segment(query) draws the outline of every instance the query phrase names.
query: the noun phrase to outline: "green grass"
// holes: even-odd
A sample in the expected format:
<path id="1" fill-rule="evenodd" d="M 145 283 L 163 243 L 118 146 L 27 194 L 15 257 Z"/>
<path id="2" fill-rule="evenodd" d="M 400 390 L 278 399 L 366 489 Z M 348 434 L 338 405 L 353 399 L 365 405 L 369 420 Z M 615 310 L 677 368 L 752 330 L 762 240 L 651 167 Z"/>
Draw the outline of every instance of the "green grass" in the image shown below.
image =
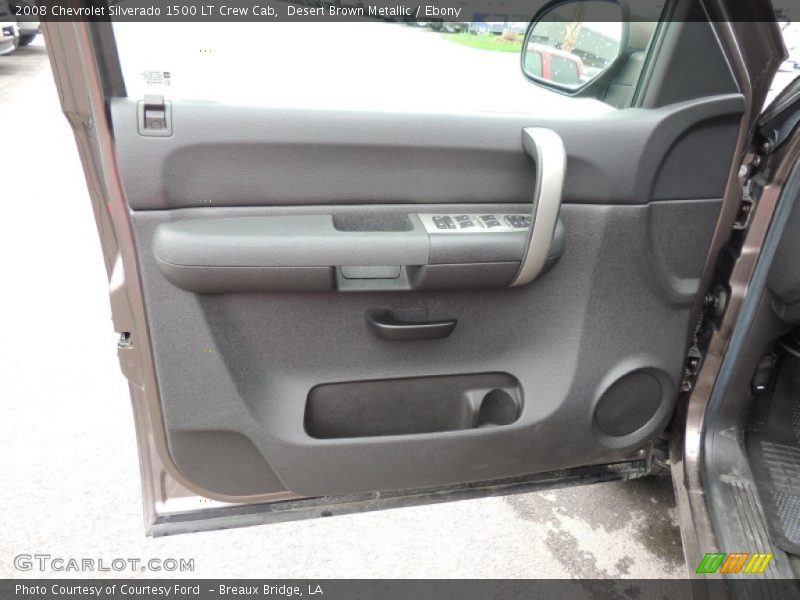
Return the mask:
<path id="1" fill-rule="evenodd" d="M 451 34 L 443 34 L 444 38 L 451 41 L 474 48 L 485 50 L 508 52 L 520 52 L 522 47 L 522 36 L 518 36 L 517 40 L 513 42 L 503 40 L 500 35 L 490 34 L 477 35 L 466 32 Z"/>

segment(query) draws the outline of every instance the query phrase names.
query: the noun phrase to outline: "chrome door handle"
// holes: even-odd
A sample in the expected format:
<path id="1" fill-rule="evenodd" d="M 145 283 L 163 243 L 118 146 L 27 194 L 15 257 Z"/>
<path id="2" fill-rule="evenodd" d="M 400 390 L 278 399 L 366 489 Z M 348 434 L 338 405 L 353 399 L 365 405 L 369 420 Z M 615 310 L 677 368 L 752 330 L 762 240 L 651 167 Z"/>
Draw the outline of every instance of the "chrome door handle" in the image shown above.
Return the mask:
<path id="1" fill-rule="evenodd" d="M 518 271 L 510 287 L 528 284 L 539 275 L 545 264 L 554 234 L 560 209 L 566 166 L 566 153 L 563 142 L 558 134 L 549 128 L 530 127 L 522 130 L 522 144 L 525 151 L 534 160 L 536 173 L 532 205 L 531 222 L 524 254 Z"/>

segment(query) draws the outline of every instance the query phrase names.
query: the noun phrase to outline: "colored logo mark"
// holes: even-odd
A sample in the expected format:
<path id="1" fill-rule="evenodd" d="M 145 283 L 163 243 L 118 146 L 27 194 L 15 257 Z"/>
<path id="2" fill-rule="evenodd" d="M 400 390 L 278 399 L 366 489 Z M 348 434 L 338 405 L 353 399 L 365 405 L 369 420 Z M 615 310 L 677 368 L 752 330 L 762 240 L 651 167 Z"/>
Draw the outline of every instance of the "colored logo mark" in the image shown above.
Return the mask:
<path id="1" fill-rule="evenodd" d="M 772 553 L 706 553 L 700 564 L 697 568 L 696 573 L 708 574 L 721 573 L 727 574 L 740 573 L 763 573 L 774 556 Z"/>

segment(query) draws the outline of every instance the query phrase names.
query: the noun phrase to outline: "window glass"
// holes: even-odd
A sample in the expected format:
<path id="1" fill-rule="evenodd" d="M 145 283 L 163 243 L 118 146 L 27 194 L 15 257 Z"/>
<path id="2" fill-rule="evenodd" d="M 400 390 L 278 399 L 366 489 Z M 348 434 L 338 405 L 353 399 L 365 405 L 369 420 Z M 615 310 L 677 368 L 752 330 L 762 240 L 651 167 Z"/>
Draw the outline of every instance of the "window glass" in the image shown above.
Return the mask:
<path id="1" fill-rule="evenodd" d="M 557 83 L 572 85 L 580 82 L 580 77 L 579 66 L 577 60 L 569 57 L 552 54 L 550 57 L 551 80 Z"/>
<path id="2" fill-rule="evenodd" d="M 542 77 L 542 56 L 540 52 L 536 51 L 530 51 L 525 54 L 525 66 L 526 72 L 533 76 Z"/>
<path id="3" fill-rule="evenodd" d="M 569 98 L 531 82 L 521 73 L 520 56 L 527 23 L 518 15 L 490 15 L 482 22 L 406 23 L 369 19 L 357 22 L 114 22 L 114 32 L 129 97 L 158 93 L 172 99 L 199 99 L 226 103 L 316 109 L 467 113 L 475 112 L 561 114 L 566 110 L 595 114 L 615 109 L 589 98 Z M 596 33 L 586 31 L 578 41 L 586 62 L 555 58 L 550 65 L 558 81 L 576 82 L 602 58 Z M 541 74 L 550 59 L 538 53 L 530 58 L 532 68 Z"/>

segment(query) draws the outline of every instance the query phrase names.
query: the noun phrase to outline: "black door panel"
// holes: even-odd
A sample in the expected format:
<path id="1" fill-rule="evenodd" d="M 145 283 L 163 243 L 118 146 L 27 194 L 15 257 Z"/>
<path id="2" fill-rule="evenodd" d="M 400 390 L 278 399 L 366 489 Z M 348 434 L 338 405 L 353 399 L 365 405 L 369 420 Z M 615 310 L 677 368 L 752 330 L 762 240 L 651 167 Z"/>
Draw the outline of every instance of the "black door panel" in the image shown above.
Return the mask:
<path id="1" fill-rule="evenodd" d="M 200 29 L 189 28 L 181 46 L 141 49 L 139 33 L 119 22 L 43 22 L 61 104 L 76 136 L 106 262 L 120 365 L 131 387 L 148 528 L 163 533 L 256 522 L 250 517 L 318 514 L 321 504 L 353 510 L 456 497 L 460 491 L 491 493 L 562 481 L 604 480 L 652 472 L 683 383 L 689 338 L 738 210 L 742 166 L 768 78 L 782 54 L 775 22 L 731 22 L 731 1 L 674 0 L 612 32 L 587 24 L 585 40 L 606 40 L 596 49 L 581 48 L 583 62 L 614 46 L 620 54 L 604 69 L 589 62 L 580 87 L 546 91 L 553 81 L 528 80 L 516 70 L 519 56 L 458 47 L 441 34 L 424 35 L 405 26 L 374 23 L 372 42 L 356 39 L 371 60 L 337 60 L 338 44 L 286 45 L 309 52 L 282 54 L 290 25 L 268 38 L 237 37 L 213 58 Z M 232 64 L 256 52 L 263 70 Z M 569 50 L 578 27 L 554 47 Z M 433 62 L 408 59 L 428 47 Z M 767 2 L 755 10 L 775 18 Z"/>
<path id="2" fill-rule="evenodd" d="M 135 233 L 166 430 L 172 456 L 184 475 L 214 492 L 234 496 L 277 492 L 319 496 L 489 480 L 622 459 L 661 433 L 672 412 L 681 376 L 689 312 L 715 223 L 744 104 L 737 94 L 678 103 L 661 109 L 597 110 L 582 116 L 506 115 L 407 115 L 283 110 L 176 101 L 170 105 L 171 136 L 139 135 L 136 101 L 116 98 L 111 104 L 115 139 Z M 536 168 L 522 147 L 522 128 L 547 127 L 560 135 L 568 154 L 562 201 L 549 269 L 530 284 L 509 289 L 524 253 L 525 234 L 495 233 L 435 238 L 425 233 L 419 214 L 531 214 Z M 470 385 L 492 372 L 519 383 L 511 388 Z"/>
<path id="3" fill-rule="evenodd" d="M 185 220 L 352 211 L 352 207 L 211 208 L 133 212 L 166 426 L 174 459 L 189 479 L 199 474 L 212 491 L 236 495 L 242 492 L 242 465 L 253 465 L 252 482 L 262 481 L 262 489 L 247 488 L 248 493 L 276 491 L 277 482 L 298 495 L 323 495 L 414 487 L 491 479 L 622 458 L 660 432 L 671 412 L 681 372 L 689 308 L 720 203 L 716 200 L 628 206 L 562 205 L 561 213 L 566 235 L 564 255 L 555 267 L 530 285 L 513 289 L 388 293 L 235 293 L 197 294 L 177 288 L 165 278 L 153 258 L 153 237 L 160 224 Z M 318 439 L 304 429 L 310 391 L 323 384 L 495 372 L 509 374 L 521 383 L 521 413 L 515 421 L 500 426 L 400 435 Z M 459 325 L 444 339 L 399 342 L 380 339 L 368 331 L 365 314 L 385 309 L 404 321 L 457 319 Z M 643 372 L 653 379 L 656 398 L 638 398 L 618 392 Z M 214 461 L 233 466 L 208 475 L 208 453 L 190 451 L 212 435 L 228 441 L 215 447 Z M 638 425 L 632 433 L 614 437 L 601 430 L 594 419 L 599 402 L 604 416 L 615 414 L 621 432 Z M 358 213 L 405 214 L 428 206 L 359 206 Z M 526 204 L 477 206 L 472 211 L 525 211 Z M 671 259 L 673 252 L 697 258 L 689 265 Z M 643 420 L 639 401 L 651 412 Z M 436 208 L 458 212 L 458 205 Z"/>

